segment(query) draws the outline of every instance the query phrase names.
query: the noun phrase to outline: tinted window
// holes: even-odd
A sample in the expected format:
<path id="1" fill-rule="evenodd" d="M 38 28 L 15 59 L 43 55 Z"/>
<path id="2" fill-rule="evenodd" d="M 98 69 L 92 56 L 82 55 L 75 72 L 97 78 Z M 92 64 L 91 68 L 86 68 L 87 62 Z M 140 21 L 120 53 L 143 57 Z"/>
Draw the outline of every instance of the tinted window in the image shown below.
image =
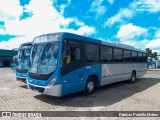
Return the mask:
<path id="1" fill-rule="evenodd" d="M 131 62 L 131 52 L 127 50 L 124 50 L 124 62 Z"/>
<path id="2" fill-rule="evenodd" d="M 146 62 L 147 62 L 147 54 L 143 53 L 143 61 Z"/>
<path id="3" fill-rule="evenodd" d="M 137 62 L 137 52 L 132 52 L 132 62 Z"/>
<path id="4" fill-rule="evenodd" d="M 122 51 L 122 49 L 114 48 L 114 62 L 123 62 Z"/>
<path id="5" fill-rule="evenodd" d="M 142 53 L 138 53 L 138 62 L 143 62 L 143 58 Z"/>
<path id="6" fill-rule="evenodd" d="M 95 62 L 99 61 L 99 47 L 96 45 L 90 44 L 86 44 L 85 47 L 85 57 L 87 62 Z"/>
<path id="7" fill-rule="evenodd" d="M 112 62 L 113 61 L 112 54 L 112 48 L 110 47 L 105 46 L 101 46 L 101 61 L 104 62 Z"/>
<path id="8" fill-rule="evenodd" d="M 81 52 L 80 48 L 76 48 L 76 50 L 75 54 L 76 60 L 75 58 L 76 62 L 81 62 L 82 58 L 81 57 Z"/>
<path id="9" fill-rule="evenodd" d="M 72 47 L 68 46 L 68 48 L 67 46 L 64 53 L 63 64 L 64 65 L 69 64 L 80 63 L 82 59 L 81 56 L 81 49 L 76 47 Z"/>

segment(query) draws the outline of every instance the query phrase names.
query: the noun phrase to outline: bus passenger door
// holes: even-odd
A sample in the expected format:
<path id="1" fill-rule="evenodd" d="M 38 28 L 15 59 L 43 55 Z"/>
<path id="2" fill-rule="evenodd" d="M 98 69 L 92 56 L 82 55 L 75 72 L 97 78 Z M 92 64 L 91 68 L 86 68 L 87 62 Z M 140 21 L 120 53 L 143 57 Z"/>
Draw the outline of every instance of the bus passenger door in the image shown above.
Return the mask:
<path id="1" fill-rule="evenodd" d="M 82 60 L 82 56 L 81 47 L 73 45 L 68 45 L 64 47 L 62 61 L 62 65 L 61 72 L 63 84 L 63 90 L 64 88 L 63 94 L 65 94 L 77 92 L 82 90 L 83 89 L 82 78 L 83 80 L 83 75 Z M 67 88 L 67 92 L 66 90 Z"/>

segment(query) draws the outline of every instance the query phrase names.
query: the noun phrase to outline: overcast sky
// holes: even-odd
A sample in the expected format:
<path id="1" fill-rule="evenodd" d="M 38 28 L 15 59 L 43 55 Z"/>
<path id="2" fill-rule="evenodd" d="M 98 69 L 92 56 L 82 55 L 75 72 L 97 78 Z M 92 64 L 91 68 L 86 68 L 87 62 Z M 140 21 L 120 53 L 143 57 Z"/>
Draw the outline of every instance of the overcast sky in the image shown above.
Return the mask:
<path id="1" fill-rule="evenodd" d="M 70 32 L 94 38 L 104 40 L 111 42 L 120 42 L 126 44 L 131 45 L 137 48 L 144 49 L 148 47 L 160 53 L 160 4 L 159 0 L 0 0 L 0 49 L 10 49 L 17 48 L 20 44 L 25 42 L 32 41 L 35 36 L 46 33 L 51 33 L 55 32 L 64 31 Z"/>

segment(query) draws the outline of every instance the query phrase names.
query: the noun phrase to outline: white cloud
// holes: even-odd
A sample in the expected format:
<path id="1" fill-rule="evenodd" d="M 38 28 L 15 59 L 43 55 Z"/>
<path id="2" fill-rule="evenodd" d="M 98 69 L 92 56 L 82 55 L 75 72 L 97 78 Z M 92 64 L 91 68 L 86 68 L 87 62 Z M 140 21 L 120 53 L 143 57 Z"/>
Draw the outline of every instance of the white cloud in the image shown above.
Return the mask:
<path id="1" fill-rule="evenodd" d="M 91 7 L 89 11 L 92 12 L 96 13 L 96 16 L 97 18 L 102 15 L 105 14 L 106 10 L 106 7 L 102 5 L 103 0 L 96 0 L 92 2 Z"/>
<path id="2" fill-rule="evenodd" d="M 160 38 L 156 38 L 158 39 L 154 39 L 149 42 L 146 46 L 146 48 L 150 48 L 154 50 L 155 51 L 157 51 L 157 49 L 160 53 Z"/>
<path id="3" fill-rule="evenodd" d="M 92 27 L 86 26 L 82 26 L 84 27 L 80 27 L 77 31 L 77 34 L 83 35 L 81 34 L 88 36 L 91 34 L 95 33 L 96 32 L 94 28 Z"/>
<path id="4" fill-rule="evenodd" d="M 82 26 L 84 27 L 80 27 L 80 28 L 76 30 L 72 29 L 62 29 L 58 31 L 61 32 L 66 32 L 75 33 L 75 34 L 88 36 L 92 34 L 96 33 L 96 32 L 95 28 L 87 26 Z"/>
<path id="5" fill-rule="evenodd" d="M 126 9 L 122 9 L 118 12 L 119 13 L 110 18 L 106 21 L 104 26 L 111 26 L 116 23 L 124 21 L 122 20 L 126 18 L 129 19 L 127 18 L 132 18 L 133 13 L 132 12 L 130 9 L 124 8 Z"/>
<path id="6" fill-rule="evenodd" d="M 70 32 L 82 35 L 86 35 L 87 36 L 92 34 L 95 33 L 95 28 L 87 25 L 83 22 L 81 21 L 77 18 L 66 18 L 60 13 L 52 6 L 53 2 L 50 0 L 31 0 L 28 5 L 25 5 L 24 10 L 25 12 L 32 13 L 32 16 L 25 19 L 19 20 L 19 19 L 14 19 L 11 21 L 5 21 L 5 29 L 0 28 L 0 34 L 4 34 L 3 35 L 7 34 L 19 36 L 17 38 L 11 39 L 7 42 L 0 42 L 1 47 L 8 49 L 11 49 L 17 46 L 21 43 L 28 41 L 31 41 L 35 36 L 46 33 L 50 33 L 63 31 Z M 71 23 L 75 23 L 76 24 L 78 28 L 77 30 L 73 29 L 69 29 L 68 27 Z M 18 18 L 19 16 L 19 14 L 15 14 L 17 15 L 12 15 L 17 17 Z"/>
<path id="7" fill-rule="evenodd" d="M 155 34 L 155 38 L 160 38 L 160 30 L 157 30 Z"/>
<path id="8" fill-rule="evenodd" d="M 147 30 L 148 29 L 137 26 L 135 26 L 131 23 L 130 23 L 126 25 L 122 25 L 119 30 L 116 37 L 120 39 L 122 41 L 131 40 L 136 38 L 134 37 L 143 36 L 147 35 Z"/>
<path id="9" fill-rule="evenodd" d="M 115 0 L 108 0 L 109 4 L 113 4 Z"/>
<path id="10" fill-rule="evenodd" d="M 33 14 L 32 17 L 26 19 L 10 21 L 8 22 L 7 20 L 5 23 L 6 30 L 5 31 L 3 30 L 0 31 L 1 34 L 5 33 L 17 35 L 30 36 L 37 36 L 35 35 L 51 32 L 55 32 L 59 31 L 63 28 L 67 29 L 68 25 L 73 22 L 78 26 L 81 27 L 88 26 L 76 18 L 66 18 L 55 9 L 52 5 L 52 1 L 48 0 L 31 0 L 29 4 L 25 6 L 25 10 L 26 12 L 30 12 Z M 80 33 L 83 34 L 83 32 Z"/>
<path id="11" fill-rule="evenodd" d="M 154 37 L 152 38 L 154 39 L 145 39 L 148 34 L 148 30 L 149 29 L 138 26 L 136 26 L 131 23 L 130 23 L 126 25 L 122 25 L 117 33 L 116 37 L 119 38 L 121 43 L 126 44 L 131 46 L 135 46 L 133 47 L 144 50 L 145 48 L 149 48 L 153 50 L 154 52 L 158 52 L 160 55 L 160 30 L 158 30 L 154 33 L 156 33 Z M 140 37 L 142 38 L 139 38 Z"/>
<path id="12" fill-rule="evenodd" d="M 130 19 L 134 16 L 138 14 L 140 14 L 144 12 L 153 13 L 151 14 L 155 13 L 160 12 L 160 4 L 159 0 L 135 0 L 127 7 L 129 8 L 126 8 L 120 9 L 118 13 L 111 17 L 107 20 L 106 21 L 104 24 L 104 26 L 111 26 L 115 24 L 116 23 L 121 23 L 125 21 L 126 19 Z"/>
<path id="13" fill-rule="evenodd" d="M 60 5 L 60 13 L 63 14 L 64 14 L 64 12 L 65 8 L 69 6 L 71 2 L 71 0 L 67 0 L 67 3 L 65 4 Z"/>
<path id="14" fill-rule="evenodd" d="M 131 23 L 128 24 L 124 25 L 123 25 L 119 28 L 119 32 L 118 30 L 116 37 L 120 40 L 120 43 L 125 44 L 132 46 L 134 46 L 136 48 L 144 50 L 146 48 L 146 44 L 150 43 L 149 42 L 149 40 L 145 39 L 148 34 L 148 30 L 145 28 L 138 26 L 136 26 Z"/>
<path id="15" fill-rule="evenodd" d="M 139 41 L 134 41 L 136 42 L 134 46 L 136 48 L 138 48 L 144 50 L 146 49 L 146 46 L 150 41 L 146 39 Z"/>
<path id="16" fill-rule="evenodd" d="M 4 41 L 0 42 L 0 49 L 4 49 L 9 48 L 9 46 L 8 42 Z"/>
<path id="17" fill-rule="evenodd" d="M 8 41 L 4 41 L 0 42 L 0 48 L 3 49 L 9 49 L 18 48 L 20 44 L 25 43 L 23 42 L 28 42 L 32 41 L 32 40 L 22 36 L 21 37 L 13 38 Z"/>
<path id="18" fill-rule="evenodd" d="M 85 26 L 85 23 L 81 21 L 76 18 L 72 18 L 76 25 L 79 26 Z"/>
<path id="19" fill-rule="evenodd" d="M 20 5 L 20 4 L 19 0 L 1 0 L 0 3 L 0 20 L 2 21 L 13 20 L 18 19 L 21 14 L 22 14 L 23 10 L 23 9 Z"/>
<path id="20" fill-rule="evenodd" d="M 145 45 L 145 48 L 149 48 L 152 49 L 153 52 L 157 52 L 160 56 L 160 38 L 155 39 L 151 40 Z"/>
<path id="21" fill-rule="evenodd" d="M 120 43 L 125 44 L 131 46 L 132 46 L 138 49 L 145 50 L 146 46 L 146 44 L 150 43 L 148 42 L 150 41 L 146 39 L 139 41 L 135 39 L 132 40 L 120 41 Z"/>

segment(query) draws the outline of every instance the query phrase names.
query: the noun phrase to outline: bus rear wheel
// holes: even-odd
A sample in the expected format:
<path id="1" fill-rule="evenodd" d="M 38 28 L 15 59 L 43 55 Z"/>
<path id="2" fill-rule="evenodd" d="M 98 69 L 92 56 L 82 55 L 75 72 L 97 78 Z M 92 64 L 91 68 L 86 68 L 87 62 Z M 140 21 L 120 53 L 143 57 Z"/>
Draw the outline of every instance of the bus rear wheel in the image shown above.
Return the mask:
<path id="1" fill-rule="evenodd" d="M 130 81 L 131 83 L 135 83 L 136 81 L 136 72 L 134 71 L 133 70 Z"/>
<path id="2" fill-rule="evenodd" d="M 84 94 L 86 95 L 90 95 L 90 94 L 94 93 L 95 89 L 95 82 L 93 78 L 89 78 L 87 81 L 85 88 Z"/>

